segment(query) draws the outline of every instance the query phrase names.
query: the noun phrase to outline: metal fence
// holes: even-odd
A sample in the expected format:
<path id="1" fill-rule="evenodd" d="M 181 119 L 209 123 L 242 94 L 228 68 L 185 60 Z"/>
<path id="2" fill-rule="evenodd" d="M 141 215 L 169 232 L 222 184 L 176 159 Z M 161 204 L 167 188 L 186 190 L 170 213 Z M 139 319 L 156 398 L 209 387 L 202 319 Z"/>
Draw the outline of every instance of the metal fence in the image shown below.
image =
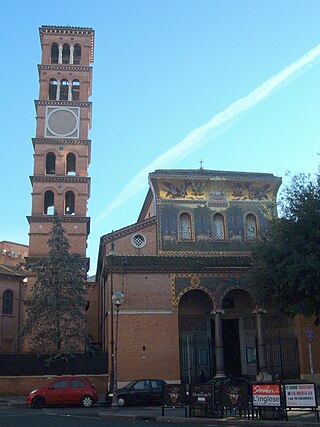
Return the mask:
<path id="1" fill-rule="evenodd" d="M 67 360 L 62 359 L 56 360 L 48 364 L 48 355 L 40 355 L 28 353 L 0 353 L 0 376 L 24 376 L 47 375 L 73 375 L 77 374 L 92 375 L 106 374 L 108 372 L 107 353 L 102 352 L 98 352 L 94 354 L 75 354 Z"/>
<path id="2" fill-rule="evenodd" d="M 279 380 L 299 378 L 300 376 L 299 360 L 298 355 L 298 344 L 296 336 L 287 334 L 280 334 L 274 335 L 266 335 L 266 347 L 268 370 L 274 379 L 279 379 Z"/>
<path id="3" fill-rule="evenodd" d="M 180 338 L 180 361 L 181 379 L 182 383 L 194 383 L 198 381 L 200 369 L 204 371 L 207 378 L 212 378 L 214 371 L 214 367 L 212 364 L 212 341 L 205 336 L 189 336 L 187 335 Z"/>
<path id="4" fill-rule="evenodd" d="M 197 382 L 200 370 L 204 371 L 207 378 L 212 378 L 215 373 L 214 358 L 212 348 L 212 341 L 205 336 L 196 336 L 191 334 L 180 337 L 180 361 L 181 381 L 185 384 L 191 384 Z M 300 372 L 298 352 L 298 344 L 297 339 L 294 335 L 280 333 L 266 336 L 266 348 L 268 371 L 272 376 L 276 380 L 294 379 L 300 377 Z M 259 370 L 259 363 L 257 360 L 257 373 Z"/>

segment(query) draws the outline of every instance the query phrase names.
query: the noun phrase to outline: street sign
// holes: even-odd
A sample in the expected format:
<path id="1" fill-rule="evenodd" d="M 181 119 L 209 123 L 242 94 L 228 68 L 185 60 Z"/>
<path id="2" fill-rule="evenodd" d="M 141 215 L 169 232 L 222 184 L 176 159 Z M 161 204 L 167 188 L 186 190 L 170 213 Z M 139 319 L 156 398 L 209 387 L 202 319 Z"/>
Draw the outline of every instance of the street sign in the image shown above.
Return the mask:
<path id="1" fill-rule="evenodd" d="M 314 330 L 312 326 L 311 325 L 307 325 L 305 329 L 306 333 L 306 335 L 307 339 L 310 344 L 313 343 L 314 337 Z"/>
<path id="2" fill-rule="evenodd" d="M 310 367 L 311 379 L 313 383 L 314 381 L 314 373 L 312 355 L 312 345 L 314 338 L 314 330 L 312 326 L 311 325 L 307 325 L 305 329 L 306 335 L 308 342 L 309 359 Z"/>

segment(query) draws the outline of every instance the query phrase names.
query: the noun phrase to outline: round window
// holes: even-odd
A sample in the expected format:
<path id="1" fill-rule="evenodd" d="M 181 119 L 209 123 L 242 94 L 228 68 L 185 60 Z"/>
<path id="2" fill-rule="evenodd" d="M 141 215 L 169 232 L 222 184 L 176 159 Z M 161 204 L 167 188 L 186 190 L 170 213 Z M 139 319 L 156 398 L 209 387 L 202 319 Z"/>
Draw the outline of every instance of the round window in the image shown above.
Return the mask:
<path id="1" fill-rule="evenodd" d="M 77 138 L 79 130 L 79 111 L 78 107 L 72 108 L 58 108 L 48 107 L 47 111 L 46 124 L 45 136 L 52 137 L 52 136 L 61 137 L 73 137 Z"/>
<path id="2" fill-rule="evenodd" d="M 146 242 L 146 239 L 144 235 L 140 234 L 136 234 L 132 237 L 131 241 L 133 246 L 137 248 L 141 248 L 145 246 Z"/>

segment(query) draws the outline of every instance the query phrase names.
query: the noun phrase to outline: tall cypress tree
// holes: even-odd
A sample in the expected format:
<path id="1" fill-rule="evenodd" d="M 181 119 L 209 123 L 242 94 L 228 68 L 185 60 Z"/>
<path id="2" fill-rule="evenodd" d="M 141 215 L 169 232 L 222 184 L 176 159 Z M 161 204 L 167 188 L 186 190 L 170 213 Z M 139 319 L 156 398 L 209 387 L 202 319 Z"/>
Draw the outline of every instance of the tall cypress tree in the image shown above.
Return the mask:
<path id="1" fill-rule="evenodd" d="M 41 258 L 34 263 L 26 262 L 23 267 L 37 277 L 32 290 L 32 298 L 28 307 L 26 321 L 21 330 L 22 336 L 26 337 L 31 348 L 36 353 L 49 355 L 51 360 L 59 358 L 67 358 L 72 354 L 83 350 L 86 336 L 85 323 L 86 290 L 85 286 L 86 276 L 86 267 L 85 262 L 78 253 L 69 253 L 69 243 L 59 217 L 55 215 L 53 219 L 53 226 L 50 232 L 50 237 L 48 241 L 49 251 L 47 255 Z"/>

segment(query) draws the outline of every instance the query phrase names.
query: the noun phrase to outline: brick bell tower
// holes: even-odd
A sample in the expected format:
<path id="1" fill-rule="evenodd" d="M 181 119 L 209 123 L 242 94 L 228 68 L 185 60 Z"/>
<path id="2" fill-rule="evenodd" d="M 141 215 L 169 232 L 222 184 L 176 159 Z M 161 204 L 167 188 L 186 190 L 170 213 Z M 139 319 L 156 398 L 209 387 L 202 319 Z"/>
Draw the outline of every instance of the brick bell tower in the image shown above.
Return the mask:
<path id="1" fill-rule="evenodd" d="M 30 226 L 29 241 L 29 258 L 45 255 L 48 251 L 47 243 L 52 225 L 52 215 L 56 212 L 62 220 L 70 246 L 70 251 L 79 253 L 82 257 L 86 257 L 87 238 L 90 230 L 90 219 L 87 215 L 87 205 L 90 194 L 90 180 L 88 176 L 91 142 L 88 138 L 91 125 L 91 105 L 89 101 L 92 85 L 92 69 L 90 65 L 93 61 L 94 33 L 93 28 L 44 26 L 39 28 L 42 53 L 42 60 L 38 67 L 40 88 L 39 99 L 35 101 L 36 113 L 36 137 L 32 139 L 34 150 L 34 173 L 30 178 L 32 186 L 32 213 L 27 218 Z"/>

